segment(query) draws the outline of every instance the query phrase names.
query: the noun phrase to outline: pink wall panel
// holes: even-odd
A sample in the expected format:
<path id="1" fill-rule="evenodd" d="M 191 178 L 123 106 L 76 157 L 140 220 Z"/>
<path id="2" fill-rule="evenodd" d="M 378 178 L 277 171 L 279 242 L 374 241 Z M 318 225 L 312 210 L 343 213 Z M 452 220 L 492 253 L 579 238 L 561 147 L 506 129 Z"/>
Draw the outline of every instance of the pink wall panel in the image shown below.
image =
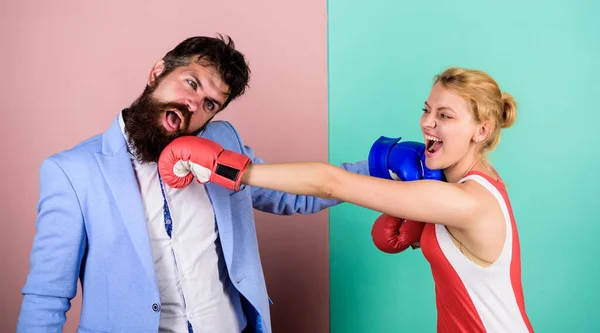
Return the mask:
<path id="1" fill-rule="evenodd" d="M 47 156 L 70 147 L 91 136 L 104 131 L 121 109 L 129 104 L 142 90 L 151 65 L 184 38 L 194 35 L 214 35 L 218 32 L 232 36 L 238 48 L 247 55 L 252 71 L 251 87 L 239 101 L 232 104 L 219 118 L 230 120 L 257 154 L 269 161 L 315 160 L 327 161 L 327 77 L 326 48 L 326 1 L 312 0 L 294 2 L 273 0 L 247 1 L 114 1 L 92 2 L 68 0 L 26 1 L 0 3 L 0 36 L 2 44 L 0 55 L 3 70 L 0 88 L 3 118 L 0 143 L 3 154 L 0 195 L 2 230 L 0 241 L 2 275 L 0 311 L 0 332 L 14 331 L 22 297 L 20 293 L 29 269 L 29 254 L 34 236 L 40 162 Z M 329 332 L 329 273 L 327 212 L 313 215 L 285 217 L 256 213 L 261 254 L 269 291 L 274 303 L 272 307 L 274 332 Z M 65 332 L 76 332 L 80 308 L 80 293 L 69 312 Z"/>

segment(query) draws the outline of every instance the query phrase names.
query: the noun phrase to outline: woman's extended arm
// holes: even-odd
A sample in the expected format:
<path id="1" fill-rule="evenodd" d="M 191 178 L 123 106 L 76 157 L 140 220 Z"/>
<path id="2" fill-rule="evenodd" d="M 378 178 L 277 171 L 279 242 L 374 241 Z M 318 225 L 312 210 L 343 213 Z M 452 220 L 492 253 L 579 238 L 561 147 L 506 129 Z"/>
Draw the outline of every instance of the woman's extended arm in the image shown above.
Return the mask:
<path id="1" fill-rule="evenodd" d="M 400 182 L 351 173 L 330 164 L 314 162 L 300 162 L 296 163 L 262 164 L 249 164 L 242 178 L 242 183 L 253 186 L 271 189 L 301 195 L 308 195 L 341 200 L 390 215 L 417 221 L 425 221 L 457 227 L 465 227 L 479 215 L 478 210 L 480 206 L 475 196 L 464 189 L 462 185 L 430 180 L 423 180 L 407 182 Z"/>

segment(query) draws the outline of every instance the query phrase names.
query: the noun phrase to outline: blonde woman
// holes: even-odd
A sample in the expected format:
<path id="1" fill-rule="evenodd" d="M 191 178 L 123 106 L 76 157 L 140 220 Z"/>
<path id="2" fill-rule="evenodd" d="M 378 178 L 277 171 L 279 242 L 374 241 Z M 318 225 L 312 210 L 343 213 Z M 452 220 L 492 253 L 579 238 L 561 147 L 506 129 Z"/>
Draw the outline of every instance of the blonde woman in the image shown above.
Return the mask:
<path id="1" fill-rule="evenodd" d="M 482 71 L 459 68 L 450 68 L 435 77 L 433 86 L 424 105 L 420 125 L 425 142 L 425 165 L 430 170 L 442 170 L 446 181 L 424 179 L 406 182 L 389 180 L 353 173 L 325 163 L 311 163 L 253 164 L 243 155 L 222 148 L 216 143 L 195 137 L 177 139 L 163 151 L 160 163 L 161 173 L 169 185 L 176 187 L 185 186 L 195 176 L 199 182 L 215 182 L 235 191 L 247 191 L 243 185 L 253 186 L 297 194 L 337 199 L 407 220 L 427 222 L 420 239 L 420 246 L 431 267 L 435 285 L 439 332 L 534 332 L 525 309 L 521 278 L 520 248 L 517 227 L 505 186 L 500 176 L 486 158 L 486 154 L 496 148 L 500 139 L 501 129 L 510 127 L 516 119 L 516 102 L 510 94 L 502 92 L 494 79 Z"/>

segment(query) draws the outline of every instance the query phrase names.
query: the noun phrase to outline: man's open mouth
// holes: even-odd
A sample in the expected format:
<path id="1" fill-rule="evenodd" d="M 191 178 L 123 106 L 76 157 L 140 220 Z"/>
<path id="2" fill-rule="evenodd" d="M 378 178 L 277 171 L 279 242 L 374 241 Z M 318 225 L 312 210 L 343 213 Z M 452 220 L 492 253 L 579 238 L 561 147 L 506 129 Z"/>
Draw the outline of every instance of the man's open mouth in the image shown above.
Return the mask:
<path id="1" fill-rule="evenodd" d="M 166 130 L 170 132 L 178 130 L 183 127 L 184 123 L 184 118 L 182 114 L 179 110 L 170 110 L 165 112 L 165 116 L 163 122 L 163 124 Z"/>

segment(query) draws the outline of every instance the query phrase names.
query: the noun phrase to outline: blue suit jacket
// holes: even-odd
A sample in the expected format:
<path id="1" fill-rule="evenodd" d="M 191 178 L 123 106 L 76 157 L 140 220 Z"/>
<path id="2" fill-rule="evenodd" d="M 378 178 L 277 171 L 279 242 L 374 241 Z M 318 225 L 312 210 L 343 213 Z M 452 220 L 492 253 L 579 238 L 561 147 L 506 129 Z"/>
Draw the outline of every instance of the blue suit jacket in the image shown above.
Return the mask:
<path id="1" fill-rule="evenodd" d="M 157 332 L 160 314 L 160 300 L 142 200 L 124 138 L 117 118 L 106 132 L 91 138 L 70 149 L 51 156 L 43 161 L 40 171 L 40 195 L 38 207 L 37 229 L 30 260 L 30 272 L 22 292 L 24 297 L 16 332 L 61 332 L 71 300 L 76 294 L 78 277 L 81 281 L 83 292 L 79 332 Z M 271 332 L 268 295 L 259 256 L 253 212 L 253 208 L 276 214 L 314 213 L 340 202 L 296 195 L 246 186 L 238 192 L 233 192 L 214 184 L 207 184 L 207 190 L 213 206 L 225 260 L 232 283 L 239 290 L 248 322 L 258 332 Z M 221 144 L 224 148 L 248 155 L 254 163 L 262 163 L 242 141 L 232 125 L 224 121 L 213 121 L 198 135 Z M 342 164 L 343 168 L 356 173 L 369 174 L 366 160 L 354 164 Z"/>

